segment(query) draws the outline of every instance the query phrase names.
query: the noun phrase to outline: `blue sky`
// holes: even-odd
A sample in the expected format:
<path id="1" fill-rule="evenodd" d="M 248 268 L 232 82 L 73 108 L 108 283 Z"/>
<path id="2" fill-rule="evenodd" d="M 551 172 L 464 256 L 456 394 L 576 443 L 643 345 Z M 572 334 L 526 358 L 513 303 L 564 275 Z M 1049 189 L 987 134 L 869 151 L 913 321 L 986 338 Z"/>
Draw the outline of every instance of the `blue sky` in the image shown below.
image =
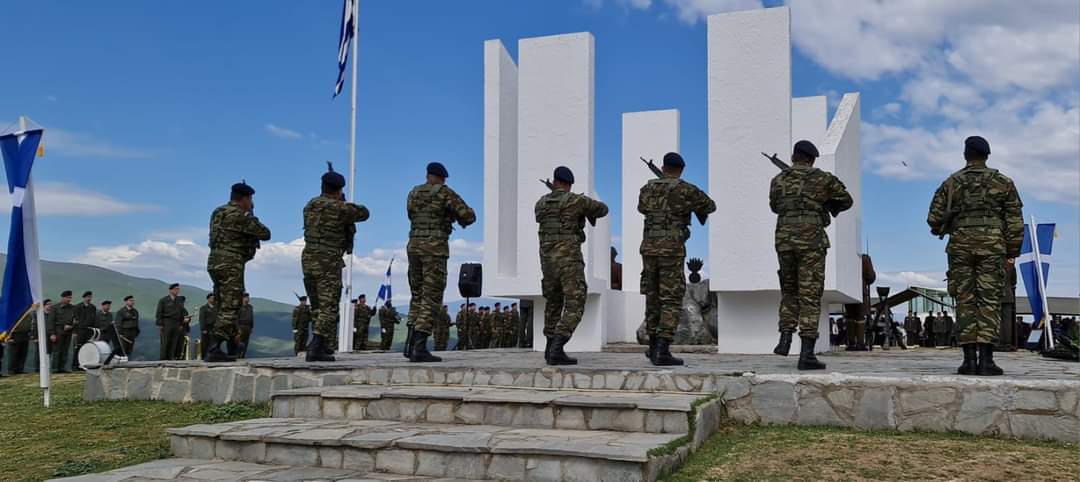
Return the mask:
<path id="1" fill-rule="evenodd" d="M 23 113 L 46 127 L 46 156 L 36 162 L 42 253 L 48 259 L 90 262 L 128 273 L 205 285 L 206 224 L 210 211 L 226 199 L 229 184 L 243 178 L 257 188 L 256 212 L 275 234 L 252 266 L 249 284 L 254 294 L 287 301 L 298 288 L 302 205 L 315 193 L 327 159 L 344 171 L 348 160 L 348 93 L 331 102 L 341 2 L 62 2 L 42 1 L 5 4 L 0 37 L 9 57 L 0 79 L 0 130 Z M 1080 289 L 1080 52 L 1080 5 L 1073 1 L 1001 2 L 810 2 L 793 0 L 793 95 L 828 95 L 831 109 L 845 91 L 862 93 L 863 229 L 883 281 L 895 285 L 940 283 L 945 263 L 943 243 L 928 234 L 924 213 L 936 184 L 959 165 L 962 138 L 980 133 L 989 138 L 995 153 L 990 162 L 1018 181 L 1027 214 L 1060 224 L 1050 291 L 1075 297 Z M 762 6 L 757 0 L 629 0 L 471 1 L 361 0 L 357 193 L 373 213 L 357 238 L 358 291 L 374 292 L 388 257 L 400 253 L 408 233 L 403 198 L 430 160 L 444 161 L 451 173 L 450 183 L 478 210 L 482 207 L 482 42 L 500 37 L 515 56 L 518 38 L 586 30 L 596 37 L 596 124 L 597 191 L 613 208 L 614 232 L 619 232 L 620 113 L 673 107 L 681 110 L 682 146 L 690 181 L 706 185 L 706 14 Z M 483 246 L 480 225 L 456 232 L 454 261 L 478 260 Z M 690 245 L 690 255 L 705 256 L 705 230 L 697 227 Z"/>

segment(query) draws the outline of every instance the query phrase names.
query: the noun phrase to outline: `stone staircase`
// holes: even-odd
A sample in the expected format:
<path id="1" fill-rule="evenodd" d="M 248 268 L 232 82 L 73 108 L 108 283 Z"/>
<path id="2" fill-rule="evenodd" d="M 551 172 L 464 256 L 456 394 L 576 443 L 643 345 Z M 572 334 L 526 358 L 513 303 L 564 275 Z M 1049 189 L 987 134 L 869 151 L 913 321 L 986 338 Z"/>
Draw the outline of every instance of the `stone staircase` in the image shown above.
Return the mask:
<path id="1" fill-rule="evenodd" d="M 431 480 L 650 481 L 675 468 L 718 427 L 722 409 L 720 399 L 707 394 L 605 390 L 548 389 L 492 386 L 419 385 L 345 385 L 276 391 L 272 396 L 272 417 L 212 425 L 197 425 L 170 430 L 172 450 L 176 457 L 208 460 L 213 459 L 280 466 L 307 466 L 369 474 L 367 478 L 383 480 Z"/>

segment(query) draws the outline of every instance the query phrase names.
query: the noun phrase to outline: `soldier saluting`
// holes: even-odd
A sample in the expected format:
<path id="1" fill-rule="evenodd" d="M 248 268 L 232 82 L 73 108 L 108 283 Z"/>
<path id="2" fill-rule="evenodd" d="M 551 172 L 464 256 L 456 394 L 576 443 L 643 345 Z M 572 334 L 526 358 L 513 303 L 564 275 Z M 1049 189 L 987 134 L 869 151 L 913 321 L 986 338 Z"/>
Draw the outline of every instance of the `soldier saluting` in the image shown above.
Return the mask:
<path id="1" fill-rule="evenodd" d="M 406 340 L 406 352 L 411 362 L 440 362 L 441 358 L 431 354 L 427 348 L 427 339 L 431 335 L 440 315 L 447 274 L 447 262 L 449 255 L 448 239 L 455 221 L 464 228 L 474 223 L 476 219 L 475 211 L 454 191 L 445 184 L 449 173 L 441 163 L 433 162 L 426 166 L 426 182 L 414 187 L 407 197 L 407 212 L 411 225 L 407 249 L 408 263 L 408 279 L 412 297 L 410 301 L 408 317 L 414 328 L 411 339 Z"/>
<path id="2" fill-rule="evenodd" d="M 959 374 L 992 376 L 1004 373 L 993 361 L 994 345 L 998 340 L 1001 313 L 1000 304 L 1006 277 L 1006 262 L 1011 263 L 1020 253 L 1023 235 L 1022 203 L 1012 179 L 985 165 L 991 151 L 989 144 L 983 137 L 973 136 L 965 140 L 964 157 L 967 165 L 946 179 L 935 193 L 930 205 L 927 220 L 933 234 L 941 237 L 950 235 L 946 251 L 948 258 L 948 291 L 956 300 L 956 312 L 959 332 L 958 339 L 963 351 L 963 364 L 957 369 Z"/>
<path id="3" fill-rule="evenodd" d="M 305 244 L 301 259 L 304 285 L 311 302 L 312 315 L 314 319 L 314 332 L 306 353 L 306 361 L 334 361 L 328 341 L 336 339 L 339 320 L 339 304 L 343 287 L 341 272 L 345 265 L 343 256 L 351 250 L 356 223 L 369 219 L 369 211 L 365 206 L 345 201 L 343 190 L 346 184 L 345 176 L 333 171 L 331 165 L 321 179 L 321 194 L 308 202 L 303 211 Z"/>
<path id="4" fill-rule="evenodd" d="M 824 228 L 830 223 L 829 214 L 835 216 L 851 207 L 853 202 L 843 183 L 834 175 L 812 166 L 819 153 L 810 141 L 800 140 L 793 147 L 792 165 L 773 178 L 770 187 L 770 209 L 778 215 L 775 233 L 775 248 L 778 256 L 781 291 L 779 318 L 780 341 L 774 350 L 777 355 L 788 356 L 794 330 L 798 327 L 801 340 L 801 348 L 798 364 L 798 370 L 825 369 L 825 364 L 818 361 L 814 353 L 814 346 L 817 339 L 825 272 L 825 260 L 829 242 Z"/>
<path id="5" fill-rule="evenodd" d="M 253 213 L 254 208 L 253 197 L 255 190 L 244 182 L 232 184 L 229 202 L 213 211 L 210 221 L 210 252 L 207 263 L 208 273 L 213 283 L 213 294 L 218 306 L 214 327 L 207 341 L 207 362 L 235 361 L 237 345 L 237 322 L 244 292 L 244 272 L 246 262 L 253 259 L 261 241 L 268 241 L 271 237 L 271 231 Z M 220 347 L 222 340 L 228 343 L 229 353 L 223 352 Z"/>
<path id="6" fill-rule="evenodd" d="M 652 364 L 660 366 L 683 365 L 683 360 L 673 357 L 670 352 L 670 345 L 679 322 L 686 287 L 683 266 L 686 254 L 685 243 L 690 236 L 690 215 L 695 213 L 701 221 L 716 210 L 716 204 L 707 194 L 697 187 L 681 179 L 685 163 L 679 153 L 671 152 L 664 155 L 662 167 L 663 177 L 652 179 L 640 189 L 638 209 L 645 217 L 640 253 L 644 257 L 640 290 L 646 297 L 645 321 L 650 341 L 647 355 Z"/>
<path id="7" fill-rule="evenodd" d="M 534 206 L 535 218 L 539 226 L 539 251 L 542 276 L 542 293 L 546 301 L 544 325 L 544 334 L 547 339 L 545 358 L 548 365 L 575 365 L 577 360 L 566 355 L 564 348 L 572 336 L 583 315 L 587 290 L 581 246 L 586 239 L 583 229 L 587 220 L 594 221 L 609 214 L 607 205 L 585 195 L 569 192 L 575 180 L 572 171 L 563 165 L 553 171 L 553 190 L 540 198 Z"/>

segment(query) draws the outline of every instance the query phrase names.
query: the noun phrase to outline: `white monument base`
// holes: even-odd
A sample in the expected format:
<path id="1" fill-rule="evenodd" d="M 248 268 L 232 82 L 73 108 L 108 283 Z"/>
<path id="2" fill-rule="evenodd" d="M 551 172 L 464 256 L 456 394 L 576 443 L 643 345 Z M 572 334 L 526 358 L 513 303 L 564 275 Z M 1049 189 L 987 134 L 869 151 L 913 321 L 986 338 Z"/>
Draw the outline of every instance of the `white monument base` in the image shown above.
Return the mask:
<path id="1" fill-rule="evenodd" d="M 779 339 L 778 322 L 778 312 L 780 295 L 778 291 L 765 290 L 750 292 L 717 292 L 718 333 L 718 353 L 763 354 L 771 353 Z M 830 350 L 829 342 L 828 303 L 822 305 L 819 323 L 819 337 L 815 346 L 816 353 Z M 797 356 L 800 341 L 796 339 L 792 345 L 792 356 Z"/>
<path id="2" fill-rule="evenodd" d="M 589 293 L 587 297 L 584 314 L 571 339 L 565 350 L 569 352 L 600 352 L 606 340 L 603 319 L 621 319 L 624 312 L 621 291 L 606 290 L 604 294 L 596 293 Z M 546 302 L 543 297 L 529 297 L 523 298 L 533 302 L 533 343 L 534 351 L 543 351 L 546 344 L 546 338 L 543 332 L 544 328 Z"/>

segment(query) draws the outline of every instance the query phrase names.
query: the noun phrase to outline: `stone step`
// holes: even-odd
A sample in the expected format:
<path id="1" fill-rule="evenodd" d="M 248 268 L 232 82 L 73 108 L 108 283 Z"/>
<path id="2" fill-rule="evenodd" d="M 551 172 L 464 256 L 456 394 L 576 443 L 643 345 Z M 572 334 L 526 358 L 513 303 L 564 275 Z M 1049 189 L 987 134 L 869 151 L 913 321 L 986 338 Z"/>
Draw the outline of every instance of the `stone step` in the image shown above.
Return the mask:
<path id="1" fill-rule="evenodd" d="M 675 434 L 630 433 L 613 431 L 536 429 L 477 425 L 418 423 L 377 420 L 340 420 L 297 418 L 267 418 L 244 421 L 170 429 L 172 452 L 178 458 L 213 459 L 293 466 L 305 466 L 430 477 L 500 480 L 570 481 L 575 480 L 604 481 L 653 481 L 661 473 L 677 466 L 700 441 L 698 436 L 688 438 Z M 716 418 L 707 423 L 715 427 Z"/>
<path id="2" fill-rule="evenodd" d="M 695 400 L 707 398 L 704 394 L 670 393 L 653 393 L 609 390 L 562 390 L 508 387 L 446 386 L 407 385 L 403 386 L 370 385 L 345 385 L 332 387 L 295 389 L 273 392 L 272 417 L 283 417 L 444 423 L 549 429 L 602 430 L 651 433 L 684 434 L 689 432 L 689 420 Z"/>
<path id="3" fill-rule="evenodd" d="M 294 466 L 275 464 L 259 464 L 246 462 L 174 458 L 154 461 L 101 473 L 51 480 L 66 482 L 111 482 L 176 481 L 192 482 L 197 480 L 218 481 L 304 481 L 312 480 L 354 482 L 477 482 L 477 479 L 467 479 L 415 476 L 320 467 Z"/>

